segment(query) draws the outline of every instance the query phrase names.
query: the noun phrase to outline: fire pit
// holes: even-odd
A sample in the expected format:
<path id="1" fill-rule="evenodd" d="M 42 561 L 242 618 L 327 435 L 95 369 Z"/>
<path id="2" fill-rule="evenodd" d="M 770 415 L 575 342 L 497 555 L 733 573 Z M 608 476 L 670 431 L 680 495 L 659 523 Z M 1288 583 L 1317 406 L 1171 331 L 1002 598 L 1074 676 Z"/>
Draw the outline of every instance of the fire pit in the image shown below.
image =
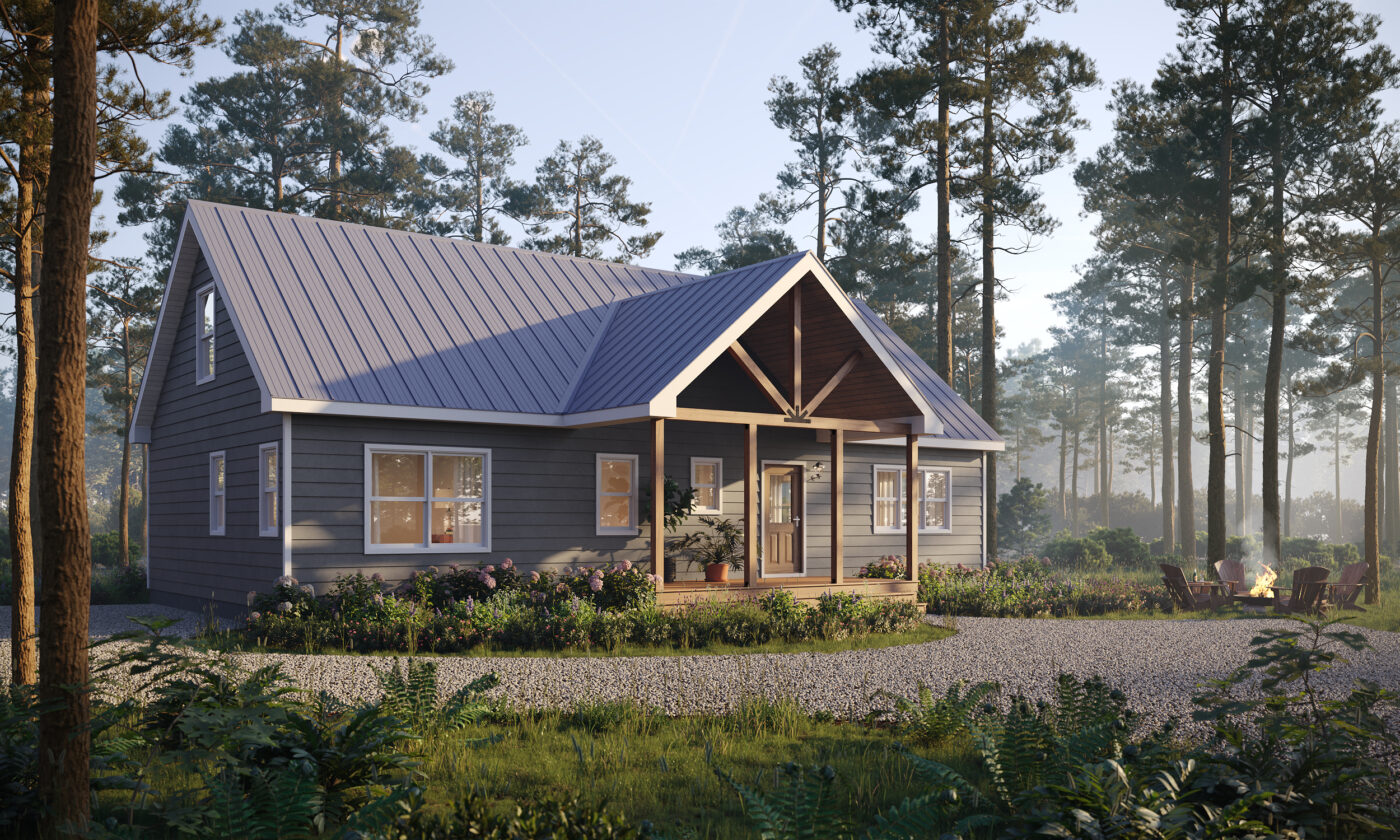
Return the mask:
<path id="1" fill-rule="evenodd" d="M 1241 606 L 1261 608 L 1271 606 L 1275 603 L 1276 599 L 1274 597 L 1266 595 L 1243 594 L 1232 596 L 1232 600 Z"/>
<path id="2" fill-rule="evenodd" d="M 1260 611 L 1275 604 L 1276 599 L 1271 588 L 1277 578 L 1277 573 L 1270 567 L 1265 564 L 1260 563 L 1260 571 L 1256 574 L 1253 586 L 1247 592 L 1232 594 L 1232 602 L 1252 611 Z"/>

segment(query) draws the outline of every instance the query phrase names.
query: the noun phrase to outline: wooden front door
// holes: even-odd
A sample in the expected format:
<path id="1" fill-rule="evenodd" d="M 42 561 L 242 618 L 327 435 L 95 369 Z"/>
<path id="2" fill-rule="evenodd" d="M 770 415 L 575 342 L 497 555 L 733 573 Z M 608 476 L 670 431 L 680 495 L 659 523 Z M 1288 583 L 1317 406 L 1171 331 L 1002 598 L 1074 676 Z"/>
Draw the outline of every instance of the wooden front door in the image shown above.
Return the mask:
<path id="1" fill-rule="evenodd" d="M 763 479 L 764 536 L 763 565 L 764 575 L 798 574 L 803 571 L 802 540 L 803 484 L 803 467 L 799 465 L 772 465 L 764 468 Z"/>

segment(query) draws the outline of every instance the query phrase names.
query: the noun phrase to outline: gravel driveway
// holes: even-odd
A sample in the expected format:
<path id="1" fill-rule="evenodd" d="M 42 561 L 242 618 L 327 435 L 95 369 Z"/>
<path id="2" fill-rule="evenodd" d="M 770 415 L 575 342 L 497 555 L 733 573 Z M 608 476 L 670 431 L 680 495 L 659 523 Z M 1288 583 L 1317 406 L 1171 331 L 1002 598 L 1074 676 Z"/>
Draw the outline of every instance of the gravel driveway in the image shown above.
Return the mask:
<path id="1" fill-rule="evenodd" d="M 634 698 L 676 714 L 726 710 L 747 694 L 798 699 L 805 707 L 851 717 L 862 717 L 872 706 L 872 697 L 879 689 L 910 696 L 921 682 L 940 694 L 954 681 L 996 680 L 1008 691 L 1047 697 L 1059 672 L 1101 676 L 1125 690 L 1148 721 L 1190 717 L 1190 696 L 1202 681 L 1226 675 L 1247 660 L 1250 639 L 1264 627 L 1285 625 L 1276 620 L 1142 620 L 1120 621 L 958 618 L 956 636 L 925 644 L 827 654 L 816 653 L 624 658 L 529 658 L 439 657 L 440 688 L 449 692 L 493 670 L 502 678 L 500 692 L 520 703 L 536 706 L 571 705 L 579 701 Z M 386 659 L 360 656 L 307 656 L 288 654 L 242 654 L 237 657 L 248 668 L 278 661 L 293 680 L 307 689 L 327 691 L 346 700 L 373 698 L 380 693 L 372 669 L 385 667 Z M 1363 676 L 1391 689 L 1400 689 L 1400 633 L 1363 630 L 1373 648 L 1321 677 L 1320 682 L 1335 690 Z M 160 613 L 183 619 L 180 628 L 197 628 L 200 616 L 157 606 L 93 607 L 93 633 L 113 633 L 122 628 L 126 615 Z M 2 611 L 0 628 L 8 633 L 8 610 Z M 0 655 L 8 657 L 9 640 L 0 641 Z"/>

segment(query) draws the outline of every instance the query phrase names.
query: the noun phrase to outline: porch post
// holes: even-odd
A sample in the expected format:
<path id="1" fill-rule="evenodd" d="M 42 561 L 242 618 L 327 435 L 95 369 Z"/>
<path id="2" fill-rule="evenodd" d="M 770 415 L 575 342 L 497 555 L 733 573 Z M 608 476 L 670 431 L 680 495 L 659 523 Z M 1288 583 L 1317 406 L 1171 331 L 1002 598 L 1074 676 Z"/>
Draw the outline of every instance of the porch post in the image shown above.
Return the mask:
<path id="1" fill-rule="evenodd" d="M 844 462 L 843 458 L 844 430 L 834 429 L 831 438 L 831 483 L 830 487 L 831 511 L 831 583 L 841 584 L 843 576 L 844 496 Z"/>
<path id="2" fill-rule="evenodd" d="M 759 541 L 758 532 L 758 456 L 757 447 L 758 425 L 751 423 L 746 425 L 745 438 L 744 519 L 745 550 L 744 561 L 744 585 L 748 587 L 754 584 L 756 576 L 755 562 L 757 558 Z"/>
<path id="3" fill-rule="evenodd" d="M 664 589 L 664 517 L 666 492 L 664 467 L 665 447 L 665 420 L 661 418 L 652 418 L 652 451 L 651 455 L 652 473 L 652 492 L 650 517 L 651 521 L 651 560 L 655 577 L 655 590 L 659 593 Z"/>
<path id="4" fill-rule="evenodd" d="M 910 433 L 907 437 L 906 448 L 906 535 L 907 580 L 918 581 L 918 554 L 919 508 L 918 504 L 920 487 L 918 441 L 918 436 Z"/>

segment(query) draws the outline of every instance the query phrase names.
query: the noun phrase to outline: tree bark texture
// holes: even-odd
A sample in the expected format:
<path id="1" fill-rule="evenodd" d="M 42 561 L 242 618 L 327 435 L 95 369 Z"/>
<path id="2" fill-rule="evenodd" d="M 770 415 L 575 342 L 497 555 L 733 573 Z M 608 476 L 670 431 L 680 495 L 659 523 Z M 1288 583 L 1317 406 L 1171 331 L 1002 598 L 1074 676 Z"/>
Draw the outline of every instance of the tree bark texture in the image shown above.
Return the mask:
<path id="1" fill-rule="evenodd" d="M 1365 560 L 1367 564 L 1365 594 L 1365 604 L 1378 603 L 1379 573 L 1380 569 L 1379 514 L 1380 444 L 1385 384 L 1384 359 L 1384 295 L 1382 270 L 1379 261 L 1373 257 L 1371 261 L 1372 289 L 1372 344 L 1371 407 L 1366 449 L 1363 532 Z"/>
<path id="2" fill-rule="evenodd" d="M 1219 156 L 1219 197 L 1214 281 L 1210 297 L 1211 328 L 1207 383 L 1209 452 L 1207 502 L 1207 559 L 1209 569 L 1225 559 L 1227 539 L 1226 494 L 1226 446 L 1224 412 L 1224 371 L 1229 285 L 1229 271 L 1231 250 L 1234 122 L 1233 57 L 1231 47 L 1226 43 L 1221 50 L 1221 77 L 1223 81 L 1220 101 L 1222 120 Z M 1223 38 L 1228 38 L 1230 0 L 1221 0 L 1219 25 Z"/>
<path id="3" fill-rule="evenodd" d="M 1171 322 L 1165 315 L 1171 308 L 1169 279 L 1164 275 L 1160 280 L 1160 301 L 1164 315 L 1159 322 L 1159 419 L 1161 439 L 1161 494 L 1162 534 L 1164 555 L 1175 554 L 1174 461 L 1172 426 L 1172 383 Z"/>
<path id="4" fill-rule="evenodd" d="M 951 216 L 950 201 L 950 112 L 951 96 L 948 83 L 950 75 L 950 28 L 948 16 L 954 12 L 946 6 L 939 11 L 938 49 L 939 77 L 936 154 L 937 283 L 937 306 L 935 331 L 937 372 L 948 384 L 953 382 L 954 364 L 953 331 L 954 308 L 952 290 Z"/>
<path id="5" fill-rule="evenodd" d="M 1384 454 L 1381 477 L 1384 490 L 1383 498 L 1382 543 L 1392 554 L 1400 543 L 1400 451 L 1396 450 L 1400 442 L 1400 426 L 1397 422 L 1397 391 L 1394 377 L 1387 377 L 1385 385 L 1385 401 L 1383 413 L 1383 444 Z"/>
<path id="6" fill-rule="evenodd" d="M 84 391 L 86 368 L 86 282 L 96 149 L 96 74 L 97 0 L 57 0 L 55 7 L 52 159 L 46 204 L 42 285 L 46 299 L 40 313 L 37 403 L 39 493 L 43 533 L 40 650 L 40 700 L 46 707 L 39 720 L 39 794 L 44 807 L 42 834 L 53 837 L 85 832 L 90 810 L 89 776 L 88 615 L 90 566 L 84 462 Z"/>
<path id="7" fill-rule="evenodd" d="M 1192 377 L 1194 362 L 1194 324 L 1195 268 L 1194 263 L 1182 280 L 1178 336 L 1177 391 L 1176 397 L 1178 418 L 1177 431 L 1178 472 L 1177 496 L 1178 547 L 1183 557 L 1193 562 L 1197 556 L 1194 488 L 1192 454 L 1193 450 Z"/>
<path id="8" fill-rule="evenodd" d="M 1273 287 L 1271 306 L 1271 326 L 1264 393 L 1262 484 L 1262 550 L 1265 562 L 1274 565 L 1282 556 L 1280 517 L 1279 475 L 1280 402 L 1288 290 L 1285 247 L 1284 192 L 1287 171 L 1283 165 L 1282 140 L 1276 130 L 1271 151 L 1272 204 L 1270 221 L 1272 246 L 1271 283 Z"/>
<path id="9" fill-rule="evenodd" d="M 983 189 L 981 215 L 982 264 L 981 409 L 982 418 L 995 429 L 999 429 L 998 412 L 995 303 L 996 289 L 994 240 L 995 234 L 993 148 L 994 130 L 991 71 L 988 63 L 984 72 L 984 89 L 986 93 L 983 103 L 982 169 Z M 985 481 L 986 541 L 988 556 L 997 559 L 997 510 L 996 453 L 987 451 L 983 468 Z"/>

